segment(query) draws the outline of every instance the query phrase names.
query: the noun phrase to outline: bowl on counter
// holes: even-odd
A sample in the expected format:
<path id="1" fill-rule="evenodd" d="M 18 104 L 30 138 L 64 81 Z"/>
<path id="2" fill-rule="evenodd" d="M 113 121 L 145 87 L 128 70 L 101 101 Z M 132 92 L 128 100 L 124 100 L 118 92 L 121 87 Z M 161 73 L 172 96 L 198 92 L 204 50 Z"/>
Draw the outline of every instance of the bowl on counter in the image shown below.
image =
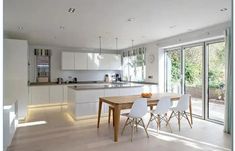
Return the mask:
<path id="1" fill-rule="evenodd" d="M 144 98 L 151 98 L 152 94 L 153 93 L 141 93 L 141 96 Z"/>

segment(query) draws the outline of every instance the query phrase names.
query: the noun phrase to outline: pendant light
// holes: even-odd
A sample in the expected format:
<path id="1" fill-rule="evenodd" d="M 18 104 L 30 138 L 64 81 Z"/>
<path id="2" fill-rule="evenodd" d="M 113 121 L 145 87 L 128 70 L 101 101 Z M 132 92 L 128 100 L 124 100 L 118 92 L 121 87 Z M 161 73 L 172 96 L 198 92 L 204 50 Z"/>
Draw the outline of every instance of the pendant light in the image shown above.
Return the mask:
<path id="1" fill-rule="evenodd" d="M 134 40 L 132 40 L 132 55 L 134 55 L 134 50 L 133 46 Z"/>
<path id="2" fill-rule="evenodd" d="M 115 38 L 116 42 L 116 54 L 118 57 L 118 37 Z"/>
<path id="3" fill-rule="evenodd" d="M 102 53 L 101 50 L 101 38 L 103 37 L 99 36 L 99 47 L 100 45 L 99 54 L 99 58 L 102 59 L 103 59 Z"/>

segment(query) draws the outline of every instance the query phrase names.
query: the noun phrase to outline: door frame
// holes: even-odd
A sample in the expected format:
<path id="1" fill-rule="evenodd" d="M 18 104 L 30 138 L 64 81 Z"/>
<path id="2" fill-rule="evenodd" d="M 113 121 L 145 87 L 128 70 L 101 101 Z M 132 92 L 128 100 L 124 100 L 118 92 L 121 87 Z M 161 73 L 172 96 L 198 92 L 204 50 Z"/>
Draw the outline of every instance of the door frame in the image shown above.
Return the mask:
<path id="1" fill-rule="evenodd" d="M 178 49 L 180 51 L 181 67 L 181 77 L 180 81 L 181 85 L 181 93 L 184 94 L 185 80 L 184 74 L 185 66 L 184 67 L 185 63 L 184 49 L 187 48 L 191 47 L 202 46 L 203 51 L 202 54 L 202 72 L 203 70 L 202 79 L 202 116 L 197 115 L 193 114 L 193 116 L 199 118 L 209 121 L 214 122 L 220 124 L 224 124 L 224 121 L 220 121 L 215 119 L 210 119 L 209 116 L 209 98 L 208 93 L 209 95 L 208 78 L 208 71 L 209 51 L 208 46 L 211 44 L 216 43 L 225 42 L 225 39 L 223 38 L 218 38 L 216 39 L 199 42 L 183 45 L 175 47 L 169 47 L 165 49 L 164 50 L 164 78 L 165 76 L 164 85 L 164 91 L 167 92 L 167 75 L 168 77 L 167 70 L 166 71 L 167 67 L 166 53 L 170 51 Z"/>

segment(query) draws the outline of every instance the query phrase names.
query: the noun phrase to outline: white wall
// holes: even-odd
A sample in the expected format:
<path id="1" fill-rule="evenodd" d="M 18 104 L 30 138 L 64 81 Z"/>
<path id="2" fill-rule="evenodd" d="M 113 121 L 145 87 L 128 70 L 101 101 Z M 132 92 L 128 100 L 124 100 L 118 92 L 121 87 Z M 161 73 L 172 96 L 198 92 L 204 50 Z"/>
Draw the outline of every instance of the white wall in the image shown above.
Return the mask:
<path id="1" fill-rule="evenodd" d="M 36 45 L 38 46 L 32 45 L 30 45 L 29 48 L 29 61 L 30 65 L 29 70 L 29 78 L 30 82 L 36 82 L 36 58 L 34 54 L 34 49 L 38 48 L 45 49 L 51 49 L 52 53 L 51 60 L 51 81 L 54 82 L 56 81 L 58 77 L 62 77 L 65 80 L 69 80 L 68 77 L 70 76 L 79 78 L 78 79 L 78 81 L 103 81 L 104 79 L 104 75 L 106 74 L 110 74 L 119 73 L 120 75 L 120 71 L 96 71 L 94 70 L 90 71 L 86 70 L 72 71 L 67 71 L 61 70 L 61 53 L 62 51 L 79 52 L 95 52 L 97 51 L 81 50 L 77 50 L 80 48 L 64 48 L 48 46 Z M 107 51 L 103 51 L 103 52 L 107 53 Z"/>

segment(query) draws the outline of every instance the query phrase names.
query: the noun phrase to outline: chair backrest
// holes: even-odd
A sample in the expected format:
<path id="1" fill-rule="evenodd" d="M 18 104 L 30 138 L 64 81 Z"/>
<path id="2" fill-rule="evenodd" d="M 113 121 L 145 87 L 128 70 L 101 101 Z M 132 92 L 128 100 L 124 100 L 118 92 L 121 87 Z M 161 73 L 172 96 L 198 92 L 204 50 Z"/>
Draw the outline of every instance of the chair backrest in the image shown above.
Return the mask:
<path id="1" fill-rule="evenodd" d="M 171 102 L 170 97 L 166 97 L 168 96 L 164 97 L 161 97 L 157 103 L 156 110 L 155 108 L 156 113 L 161 113 L 162 114 L 167 113 L 169 108 L 170 108 L 171 104 Z"/>
<path id="2" fill-rule="evenodd" d="M 189 94 L 185 94 L 181 96 L 179 102 L 178 100 L 177 108 L 178 110 L 183 111 L 187 110 L 189 106 L 189 102 L 191 95 Z"/>
<path id="3" fill-rule="evenodd" d="M 148 110 L 147 105 L 147 99 L 145 98 L 141 98 L 143 99 L 139 99 L 135 101 L 134 102 L 132 106 L 131 110 L 129 114 L 129 116 L 134 117 L 142 117 L 146 114 Z"/>

